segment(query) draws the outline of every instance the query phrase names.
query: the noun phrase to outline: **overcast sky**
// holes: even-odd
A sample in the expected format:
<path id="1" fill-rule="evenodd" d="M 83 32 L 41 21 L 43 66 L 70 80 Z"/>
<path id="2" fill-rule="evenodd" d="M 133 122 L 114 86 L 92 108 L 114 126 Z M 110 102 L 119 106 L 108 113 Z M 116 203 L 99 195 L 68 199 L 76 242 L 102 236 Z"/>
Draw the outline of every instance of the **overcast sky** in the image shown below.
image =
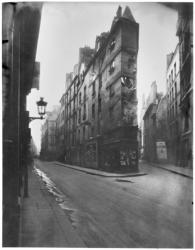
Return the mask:
<path id="1" fill-rule="evenodd" d="M 124 9 L 127 4 L 129 6 L 135 19 L 139 24 L 139 44 L 137 73 L 138 107 L 140 113 L 143 92 L 147 96 L 152 82 L 156 80 L 158 86 L 158 90 L 165 92 L 166 80 L 166 55 L 173 52 L 178 42 L 176 35 L 177 12 L 162 5 L 154 3 L 124 3 L 120 2 L 108 3 L 96 3 L 92 2 L 87 3 L 57 2 L 48 2 L 43 5 L 41 22 L 37 52 L 37 61 L 41 62 L 40 85 L 40 91 L 33 90 L 28 99 L 28 108 L 32 115 L 36 115 L 36 102 L 42 95 L 48 103 L 47 109 L 51 110 L 53 105 L 59 104 L 59 100 L 64 92 L 65 84 L 65 74 L 73 71 L 73 67 L 78 61 L 78 56 L 79 48 L 87 45 L 94 49 L 96 36 L 103 32 L 110 30 L 111 24 L 119 5 Z M 42 122 L 36 120 L 31 123 L 32 134 L 36 144 L 40 149 L 40 127 Z"/>

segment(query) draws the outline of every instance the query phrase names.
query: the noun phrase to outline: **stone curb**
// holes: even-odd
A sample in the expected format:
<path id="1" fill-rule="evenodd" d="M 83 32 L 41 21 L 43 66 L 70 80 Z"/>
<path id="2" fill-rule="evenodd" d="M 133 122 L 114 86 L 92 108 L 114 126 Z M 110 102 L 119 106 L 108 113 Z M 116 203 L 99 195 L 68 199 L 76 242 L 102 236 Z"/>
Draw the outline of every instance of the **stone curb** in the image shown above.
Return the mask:
<path id="1" fill-rule="evenodd" d="M 160 168 L 166 171 L 167 171 L 180 175 L 188 178 L 193 179 L 193 177 L 183 173 L 175 171 L 176 170 L 169 169 L 158 165 L 153 163 L 149 163 L 151 164 L 151 166 L 158 168 Z"/>
<path id="2" fill-rule="evenodd" d="M 99 170 L 95 170 L 94 172 L 87 169 L 81 169 L 81 167 L 77 168 L 79 167 L 74 167 L 73 165 L 65 164 L 58 162 L 54 162 L 55 164 L 70 168 L 78 171 L 93 175 L 104 177 L 114 178 L 131 177 L 135 177 L 140 176 L 147 175 L 147 173 L 134 173 L 130 174 L 132 173 L 124 174 L 112 174 L 105 172 L 103 172 Z"/>

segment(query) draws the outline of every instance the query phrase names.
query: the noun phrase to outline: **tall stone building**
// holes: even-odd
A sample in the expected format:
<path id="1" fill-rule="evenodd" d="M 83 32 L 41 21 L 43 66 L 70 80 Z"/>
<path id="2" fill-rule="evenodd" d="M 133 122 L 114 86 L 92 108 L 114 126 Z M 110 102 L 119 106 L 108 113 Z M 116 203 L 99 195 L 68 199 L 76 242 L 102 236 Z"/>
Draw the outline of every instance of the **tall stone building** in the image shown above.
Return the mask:
<path id="1" fill-rule="evenodd" d="M 167 109 L 167 121 L 169 129 L 168 132 L 168 144 L 167 142 L 168 150 L 168 158 L 169 162 L 178 165 L 180 164 L 181 144 L 181 122 L 180 101 L 180 70 L 179 49 L 179 45 L 177 45 L 175 51 L 167 56 L 167 76 L 166 74 L 167 82 L 167 100 L 168 104 Z"/>
<path id="2" fill-rule="evenodd" d="M 179 44 L 180 66 L 180 97 L 181 119 L 181 128 L 182 132 L 181 137 L 181 165 L 184 167 L 192 167 L 192 143 L 193 133 L 192 135 L 193 129 L 193 3 L 181 3 L 178 14 L 177 33 L 178 38 L 179 36 Z"/>
<path id="3" fill-rule="evenodd" d="M 35 63 L 37 43 L 38 39 L 41 15 L 42 4 L 33 2 L 8 2 L 2 4 L 2 85 L 3 95 L 2 99 L 3 103 L 3 247 L 17 247 L 19 242 L 19 231 L 20 209 L 23 198 L 28 195 L 28 173 L 27 169 L 29 161 L 29 151 L 31 135 L 29 127 L 29 114 L 27 110 L 26 103 L 27 96 L 30 92 L 34 84 L 37 85 L 39 76 L 39 64 Z"/>
<path id="4" fill-rule="evenodd" d="M 94 55 L 94 50 L 87 46 L 79 49 L 79 62 L 74 67 L 73 73 L 66 74 L 65 108 L 65 148 L 64 159 L 70 163 L 74 162 L 75 163 L 81 165 L 81 155 L 82 155 L 80 147 L 81 147 L 79 140 L 80 136 L 80 128 L 79 128 L 81 120 L 81 106 L 82 100 L 81 92 L 78 91 L 84 79 L 84 75 L 87 68 Z"/>
<path id="5" fill-rule="evenodd" d="M 65 120 L 66 124 L 65 129 L 66 161 L 71 163 L 78 164 L 94 168 L 100 168 L 115 169 L 127 167 L 132 170 L 137 170 L 138 160 L 138 150 L 137 133 L 138 129 L 137 122 L 137 99 L 136 88 L 137 82 L 136 78 L 137 74 L 137 59 L 139 35 L 139 26 L 136 22 L 128 6 L 123 13 L 120 6 L 113 21 L 110 32 L 105 32 L 96 38 L 95 51 L 87 47 L 80 49 L 78 72 L 67 89 L 65 95 Z"/>

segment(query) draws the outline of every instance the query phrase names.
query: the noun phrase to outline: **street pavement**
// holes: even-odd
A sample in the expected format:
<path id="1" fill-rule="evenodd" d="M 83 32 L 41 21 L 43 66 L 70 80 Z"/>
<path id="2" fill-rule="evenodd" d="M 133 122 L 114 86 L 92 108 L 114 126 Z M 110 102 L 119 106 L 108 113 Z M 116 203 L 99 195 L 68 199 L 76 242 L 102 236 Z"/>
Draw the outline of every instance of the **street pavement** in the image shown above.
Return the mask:
<path id="1" fill-rule="evenodd" d="M 24 199 L 21 207 L 19 247 L 79 247 L 85 247 L 85 245 L 78 235 L 74 230 L 68 218 L 63 211 L 54 200 L 48 191 L 43 182 L 43 181 L 38 179 L 33 169 L 29 167 L 29 197 Z"/>
<path id="2" fill-rule="evenodd" d="M 56 162 L 42 162 L 37 160 L 35 163 L 35 169 L 37 181 L 44 184 L 50 195 L 50 206 L 58 206 L 63 213 L 61 216 L 61 223 L 67 224 L 67 218 L 69 223 L 67 228 L 71 233 L 72 237 L 77 239 L 72 246 L 89 247 L 119 247 L 134 248 L 138 247 L 145 248 L 193 248 L 193 220 L 192 215 L 193 209 L 192 202 L 193 194 L 192 179 L 170 172 L 160 168 L 153 167 L 145 163 L 141 163 L 140 171 L 148 174 L 139 176 L 122 176 L 104 177 L 76 170 Z M 36 241 L 36 246 L 44 246 L 44 240 L 38 242 L 35 238 L 40 236 L 36 235 L 33 240 L 32 236 L 25 237 L 27 238 L 25 246 L 28 246 L 28 242 Z M 61 246 L 69 247 L 71 242 L 61 241 Z M 23 223 L 23 236 L 30 225 Z M 56 246 L 54 241 L 47 242 L 47 246 Z M 29 219 L 26 213 L 24 221 L 28 221 Z M 47 232 L 47 223 L 44 230 Z M 58 234 L 53 230 L 53 234 Z"/>

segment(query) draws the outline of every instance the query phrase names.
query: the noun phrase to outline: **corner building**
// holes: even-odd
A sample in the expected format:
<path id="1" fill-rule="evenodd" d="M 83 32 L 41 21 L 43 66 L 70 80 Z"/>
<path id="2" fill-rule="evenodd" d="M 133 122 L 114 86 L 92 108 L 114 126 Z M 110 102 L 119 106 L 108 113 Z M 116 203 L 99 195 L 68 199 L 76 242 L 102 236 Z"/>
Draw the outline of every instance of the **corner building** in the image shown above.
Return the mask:
<path id="1" fill-rule="evenodd" d="M 74 135 L 71 143 L 69 139 L 65 142 L 66 148 L 67 161 L 73 164 L 77 164 L 93 168 L 101 168 L 111 170 L 127 167 L 133 171 L 137 170 L 138 166 L 138 147 L 137 134 L 138 130 L 137 119 L 137 95 L 136 90 L 137 60 L 139 33 L 139 26 L 136 22 L 129 8 L 127 6 L 123 13 L 121 7 L 119 7 L 113 21 L 110 32 L 103 33 L 96 38 L 95 51 L 91 52 L 93 56 L 89 63 L 84 64 L 79 61 L 78 70 L 78 74 L 74 78 L 71 85 L 74 92 L 75 101 L 71 124 L 74 124 L 72 134 Z"/>

